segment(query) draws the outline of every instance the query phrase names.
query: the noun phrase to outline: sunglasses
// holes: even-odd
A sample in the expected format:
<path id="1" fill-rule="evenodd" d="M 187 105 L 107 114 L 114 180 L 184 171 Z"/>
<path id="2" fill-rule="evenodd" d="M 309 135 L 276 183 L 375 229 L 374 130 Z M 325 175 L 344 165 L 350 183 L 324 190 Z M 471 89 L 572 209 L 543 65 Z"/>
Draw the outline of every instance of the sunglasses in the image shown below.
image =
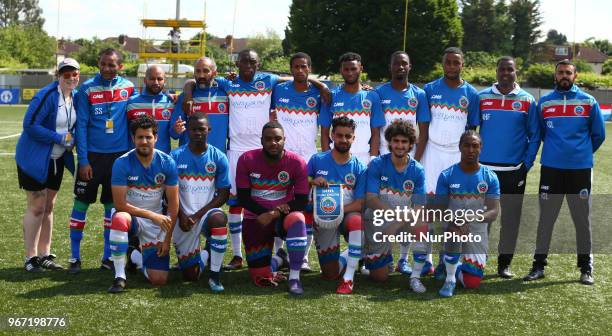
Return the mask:
<path id="1" fill-rule="evenodd" d="M 75 78 L 79 77 L 79 72 L 75 71 L 71 72 L 66 72 L 62 74 L 62 77 L 65 79 Z"/>

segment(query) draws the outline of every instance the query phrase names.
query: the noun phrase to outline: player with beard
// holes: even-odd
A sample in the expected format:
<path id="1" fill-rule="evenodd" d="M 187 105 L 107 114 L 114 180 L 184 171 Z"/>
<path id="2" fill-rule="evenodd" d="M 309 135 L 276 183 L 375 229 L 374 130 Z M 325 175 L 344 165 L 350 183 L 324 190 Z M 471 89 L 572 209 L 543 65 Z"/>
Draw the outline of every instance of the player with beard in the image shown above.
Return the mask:
<path id="1" fill-rule="evenodd" d="M 229 105 L 229 142 L 227 154 L 230 165 L 230 179 L 232 186 L 230 190 L 229 209 L 229 224 L 231 236 L 232 248 L 234 256 L 226 267 L 228 269 L 238 269 L 242 267 L 243 260 L 241 250 L 242 214 L 242 208 L 237 205 L 235 180 L 237 163 L 240 156 L 247 151 L 260 148 L 261 132 L 264 124 L 270 121 L 270 111 L 273 89 L 277 83 L 292 79 L 288 77 L 280 77 L 273 74 L 258 72 L 260 61 L 258 54 L 253 49 L 247 49 L 240 51 L 236 65 L 238 69 L 238 76 L 230 80 L 224 80 L 218 77 L 214 79 L 227 94 Z M 189 103 L 192 99 L 194 81 L 186 81 L 184 89 L 183 110 L 187 112 Z M 308 80 L 321 90 L 323 94 L 330 92 L 324 84 L 314 79 Z"/>
<path id="2" fill-rule="evenodd" d="M 605 126 L 599 105 L 595 98 L 578 88 L 574 83 L 577 77 L 576 66 L 566 59 L 557 63 L 555 70 L 555 90 L 541 97 L 538 104 L 538 111 L 543 143 L 541 154 L 541 173 L 539 190 L 540 194 L 539 201 L 540 210 L 534 259 L 531 271 L 523 280 L 530 281 L 544 277 L 544 268 L 547 264 L 547 260 L 553 228 L 559 213 L 564 197 L 566 197 L 576 232 L 577 264 L 581 271 L 580 282 L 586 285 L 594 285 L 591 231 L 591 198 L 593 155 L 605 140 Z"/>
<path id="3" fill-rule="evenodd" d="M 411 67 L 410 57 L 405 51 L 396 51 L 391 55 L 389 69 L 392 80 L 376 88 L 376 91 L 380 97 L 382 109 L 385 119 L 385 126 L 382 127 L 381 132 L 384 136 L 387 127 L 395 120 L 401 119 L 409 121 L 413 126 L 416 131 L 418 122 L 418 129 L 428 128 L 428 124 L 421 121 L 428 112 L 428 107 L 427 98 L 425 92 L 413 84 L 409 83 L 408 78 Z M 400 251 L 397 266 L 395 270 L 404 274 L 410 275 L 412 271 L 408 262 L 408 256 L 410 243 L 400 243 Z M 426 134 L 426 130 L 422 130 L 417 133 L 419 140 L 412 144 L 412 148 L 410 152 L 411 157 L 419 161 L 424 151 L 426 139 L 422 137 Z M 380 153 L 385 154 L 389 153 L 388 143 L 383 135 L 380 142 Z M 432 266 L 424 267 L 427 272 Z"/>
<path id="4" fill-rule="evenodd" d="M 138 236 L 142 253 L 135 250 L 130 257 L 142 270 L 149 282 L 155 286 L 165 285 L 168 277 L 170 243 L 178 212 L 178 181 L 176 164 L 170 156 L 154 148 L 157 140 L 157 124 L 151 116 L 145 114 L 133 121 L 130 128 L 134 143 L 136 148 L 117 159 L 113 165 L 112 174 L 112 193 L 117 211 L 112 218 L 109 238 L 115 275 L 115 279 L 108 291 L 113 294 L 125 291 L 126 283 L 125 267 L 129 236 Z M 165 194 L 168 205 L 166 216 L 162 210 L 162 199 Z"/>
<path id="5" fill-rule="evenodd" d="M 344 218 L 338 227 L 331 229 L 320 227 L 315 223 L 314 237 L 323 278 L 333 280 L 342 278 L 335 292 L 342 294 L 352 294 L 354 285 L 354 274 L 362 255 L 363 228 L 361 212 L 364 204 L 366 177 L 366 166 L 354 155 L 350 151 L 355 139 L 356 122 L 345 115 L 332 120 L 332 139 L 334 143 L 334 149 L 321 153 L 315 154 L 308 163 L 308 173 L 312 186 L 326 187 L 330 184 L 342 184 Z M 340 244 L 339 237 L 342 233 L 348 244 L 348 248 L 340 254 L 339 248 Z"/>
<path id="6" fill-rule="evenodd" d="M 426 200 L 424 185 L 425 180 L 423 167 L 409 155 L 415 145 L 416 139 L 416 132 L 410 121 L 399 119 L 392 122 L 386 129 L 384 134 L 390 153 L 379 156 L 370 162 L 367 172 L 365 224 L 365 244 L 366 266 L 370 271 L 370 277 L 376 281 L 385 281 L 388 276 L 389 269 L 387 265 L 392 262 L 392 248 L 391 243 L 380 240 L 384 234 L 396 234 L 397 230 L 409 231 L 418 236 L 419 232 L 427 232 L 427 224 L 420 222 L 410 222 L 397 218 L 393 221 L 380 224 L 376 223 L 374 216 L 376 210 L 389 210 L 412 208 L 413 213 L 417 214 L 423 211 Z M 422 293 L 426 291 L 419 279 L 425 263 L 427 249 L 424 242 L 419 242 L 415 244 L 414 257 L 414 276 L 411 277 L 410 286 L 415 292 Z"/>
<path id="7" fill-rule="evenodd" d="M 171 148 L 171 120 L 174 109 L 173 99 L 163 92 L 166 78 L 164 70 L 159 65 L 152 65 L 147 68 L 144 79 L 145 88 L 144 92 L 132 97 L 128 100 L 127 111 L 127 116 L 129 123 L 139 117 L 140 115 L 147 114 L 153 117 L 156 121 L 158 125 L 158 139 L 156 143 L 156 148 L 169 155 Z M 130 147 L 135 147 L 130 136 Z"/>
<path id="8" fill-rule="evenodd" d="M 304 257 L 307 241 L 305 220 L 303 212 L 308 200 L 309 188 L 305 161 L 297 154 L 284 149 L 285 135 L 281 124 L 274 120 L 265 124 L 262 131 L 261 144 L 263 148 L 248 151 L 239 158 L 236 173 L 236 184 L 240 205 L 246 210 L 243 225 L 243 235 L 249 273 L 255 285 L 262 287 L 276 287 L 283 277 L 278 271 L 280 266 L 277 259 L 273 259 L 271 252 L 275 235 L 281 237 L 287 242 L 290 273 L 288 289 L 292 295 L 303 295 L 303 289 L 300 279 L 300 270 Z"/>
<path id="9" fill-rule="evenodd" d="M 360 82 L 360 76 L 363 69 L 361 61 L 361 56 L 355 53 L 349 52 L 342 55 L 339 60 L 340 66 L 340 71 L 345 83 L 332 91 L 331 105 L 324 104 L 321 110 L 321 146 L 323 151 L 328 151 L 330 147 L 329 131 L 332 120 L 337 117 L 346 116 L 355 121 L 355 142 L 351 152 L 366 165 L 371 159 L 379 154 L 380 140 L 380 128 L 386 124 L 381 108 L 379 95 L 374 91 L 364 90 Z"/>

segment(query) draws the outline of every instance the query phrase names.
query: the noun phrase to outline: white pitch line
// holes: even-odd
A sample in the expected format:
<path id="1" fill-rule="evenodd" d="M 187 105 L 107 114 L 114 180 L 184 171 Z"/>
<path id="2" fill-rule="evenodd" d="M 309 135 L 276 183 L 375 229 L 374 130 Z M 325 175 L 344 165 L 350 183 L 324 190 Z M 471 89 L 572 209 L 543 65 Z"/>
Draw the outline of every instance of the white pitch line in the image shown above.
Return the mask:
<path id="1" fill-rule="evenodd" d="M 13 156 L 16 154 L 14 153 L 0 153 L 0 156 Z"/>
<path id="2" fill-rule="evenodd" d="M 10 135 L 8 136 L 0 137 L 0 140 L 8 139 L 10 138 L 17 137 L 21 135 L 21 133 L 17 133 L 17 134 Z"/>

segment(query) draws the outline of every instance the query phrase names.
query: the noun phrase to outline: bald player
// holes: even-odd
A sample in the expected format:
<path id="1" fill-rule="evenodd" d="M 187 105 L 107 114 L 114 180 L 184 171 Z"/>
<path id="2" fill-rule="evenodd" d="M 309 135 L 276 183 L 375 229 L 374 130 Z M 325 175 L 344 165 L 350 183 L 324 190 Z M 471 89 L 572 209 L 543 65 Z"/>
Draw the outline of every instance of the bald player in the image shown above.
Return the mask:
<path id="1" fill-rule="evenodd" d="M 166 76 L 164 70 L 158 65 L 151 65 L 146 69 L 144 80 L 145 88 L 142 93 L 135 96 L 130 97 L 128 101 L 127 112 L 128 123 L 130 124 L 140 116 L 146 114 L 152 117 L 157 122 L 158 128 L 158 139 L 156 143 L 155 148 L 169 155 L 171 148 L 171 120 L 174 109 L 173 99 L 168 95 L 164 91 Z M 134 148 L 134 144 L 130 136 L 130 148 Z"/>

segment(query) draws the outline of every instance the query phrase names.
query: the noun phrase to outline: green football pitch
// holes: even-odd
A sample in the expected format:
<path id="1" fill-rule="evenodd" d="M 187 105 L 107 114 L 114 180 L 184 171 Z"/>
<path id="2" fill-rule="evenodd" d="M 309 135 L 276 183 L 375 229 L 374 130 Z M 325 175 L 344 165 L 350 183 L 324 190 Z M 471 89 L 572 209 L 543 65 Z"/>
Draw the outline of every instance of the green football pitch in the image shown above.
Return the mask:
<path id="1" fill-rule="evenodd" d="M 495 276 L 496 264 L 495 247 L 487 266 L 485 280 L 479 290 L 457 289 L 454 298 L 441 299 L 437 293 L 442 284 L 429 277 L 422 280 L 429 291 L 423 295 L 413 294 L 408 287 L 408 278 L 395 272 L 385 284 L 374 283 L 362 275 L 356 275 L 355 294 L 348 296 L 335 295 L 336 282 L 321 280 L 314 248 L 310 251 L 310 260 L 315 272 L 301 275 L 306 294 L 299 298 L 289 297 L 284 283 L 278 289 L 261 289 L 251 285 L 246 270 L 223 273 L 222 278 L 226 291 L 220 295 L 211 293 L 205 281 L 206 275 L 197 283 L 183 283 L 179 272 L 171 271 L 169 284 L 162 288 L 151 288 L 141 274 L 128 274 L 129 291 L 120 296 L 105 293 L 114 278 L 110 272 L 98 270 L 102 246 L 102 206 L 98 204 L 91 206 L 82 244 L 83 270 L 79 275 L 70 275 L 63 271 L 28 274 L 23 269 L 23 247 L 22 218 L 25 206 L 25 193 L 18 188 L 14 154 L 25 106 L 0 107 L 0 177 L 2 181 L 0 195 L 0 293 L 0 333 L 39 333 L 48 329 L 7 328 L 7 318 L 12 317 L 66 317 L 69 326 L 55 331 L 70 334 L 221 334 L 225 335 L 316 334 L 339 335 L 343 334 L 512 335 L 516 334 L 609 335 L 612 328 L 612 258 L 601 250 L 595 256 L 595 286 L 579 285 L 575 254 L 569 253 L 551 255 L 546 279 L 528 283 L 522 282 L 519 277 L 529 272 L 532 257 L 526 252 L 517 255 L 513 263 L 514 279 L 503 280 Z M 53 251 L 64 266 L 70 252 L 68 221 L 72 203 L 72 178 L 67 172 L 56 203 Z M 593 193 L 600 195 L 612 194 L 612 146 L 608 140 L 597 153 Z M 533 232 L 537 216 L 537 206 L 524 210 L 523 225 Z M 539 179 L 539 164 L 535 165 L 528 179 L 527 194 L 535 194 Z M 604 216 L 606 205 L 594 209 L 593 218 Z M 574 237 L 570 229 L 568 243 L 570 252 L 575 248 Z M 493 243 L 500 224 L 494 223 L 491 233 Z M 534 239 L 532 235 L 525 244 L 532 246 Z M 609 226 L 605 217 L 598 221 Z M 612 236 L 594 238 L 610 240 Z"/>

